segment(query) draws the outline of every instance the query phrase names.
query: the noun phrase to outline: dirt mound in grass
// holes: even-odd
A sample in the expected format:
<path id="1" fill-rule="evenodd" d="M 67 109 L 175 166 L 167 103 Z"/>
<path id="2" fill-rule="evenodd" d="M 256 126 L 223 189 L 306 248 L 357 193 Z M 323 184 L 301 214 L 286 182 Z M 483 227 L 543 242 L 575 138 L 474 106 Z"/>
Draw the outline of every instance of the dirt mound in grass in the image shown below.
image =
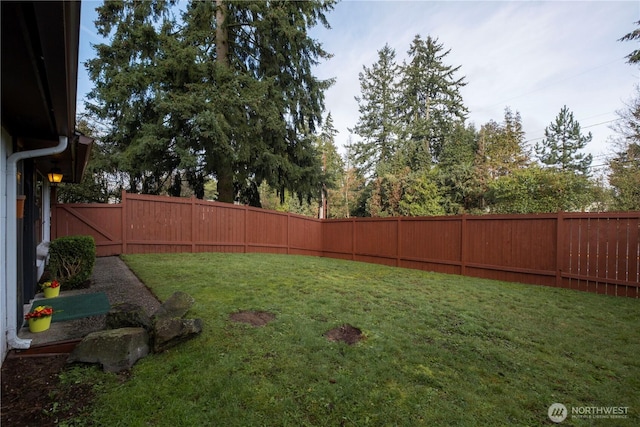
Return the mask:
<path id="1" fill-rule="evenodd" d="M 275 315 L 271 313 L 262 311 L 241 311 L 234 313 L 230 314 L 229 319 L 235 322 L 248 323 L 255 327 L 263 326 L 275 319 Z"/>
<path id="2" fill-rule="evenodd" d="M 365 338 L 364 337 L 361 330 L 348 324 L 343 325 L 325 332 L 324 336 L 330 341 L 341 341 L 346 343 L 352 345 Z"/>

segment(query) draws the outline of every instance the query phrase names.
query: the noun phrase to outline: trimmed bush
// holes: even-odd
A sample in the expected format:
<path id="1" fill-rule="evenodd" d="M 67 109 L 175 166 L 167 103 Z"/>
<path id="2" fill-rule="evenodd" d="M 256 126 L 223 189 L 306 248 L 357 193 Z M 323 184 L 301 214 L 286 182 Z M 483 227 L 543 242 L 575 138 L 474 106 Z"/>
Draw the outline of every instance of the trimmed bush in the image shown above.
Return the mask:
<path id="1" fill-rule="evenodd" d="M 69 236 L 58 238 L 51 242 L 49 249 L 49 268 L 51 276 L 59 280 L 66 290 L 80 288 L 91 276 L 95 262 L 96 254 L 96 247 L 93 237 L 80 235 L 78 236 Z"/>

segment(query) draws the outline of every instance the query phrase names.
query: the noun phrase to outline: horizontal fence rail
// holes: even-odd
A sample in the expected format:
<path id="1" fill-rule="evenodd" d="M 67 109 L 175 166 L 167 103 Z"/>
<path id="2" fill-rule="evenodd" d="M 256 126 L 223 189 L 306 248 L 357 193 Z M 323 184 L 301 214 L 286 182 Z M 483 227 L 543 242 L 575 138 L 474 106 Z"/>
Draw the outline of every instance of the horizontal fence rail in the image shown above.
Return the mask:
<path id="1" fill-rule="evenodd" d="M 555 214 L 372 218 L 321 220 L 298 215 L 203 200 L 132 194 L 124 192 L 121 204 L 58 204 L 52 208 L 52 236 L 83 234 L 95 237 L 98 256 L 144 253 L 185 252 L 258 252 L 320 256 L 483 278 L 575 289 L 604 294 L 640 298 L 640 212 L 610 213 L 559 213 Z"/>

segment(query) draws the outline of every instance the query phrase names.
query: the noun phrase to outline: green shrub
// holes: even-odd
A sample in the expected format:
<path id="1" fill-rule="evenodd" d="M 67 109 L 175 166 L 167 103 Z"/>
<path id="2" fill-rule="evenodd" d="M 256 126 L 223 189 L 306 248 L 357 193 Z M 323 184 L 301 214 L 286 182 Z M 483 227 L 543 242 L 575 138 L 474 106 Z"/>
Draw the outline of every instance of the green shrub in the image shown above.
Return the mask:
<path id="1" fill-rule="evenodd" d="M 51 276 L 61 282 L 67 290 L 81 287 L 91 276 L 95 262 L 96 254 L 96 248 L 94 239 L 90 236 L 67 236 L 56 239 L 51 242 L 49 249 L 49 268 Z"/>

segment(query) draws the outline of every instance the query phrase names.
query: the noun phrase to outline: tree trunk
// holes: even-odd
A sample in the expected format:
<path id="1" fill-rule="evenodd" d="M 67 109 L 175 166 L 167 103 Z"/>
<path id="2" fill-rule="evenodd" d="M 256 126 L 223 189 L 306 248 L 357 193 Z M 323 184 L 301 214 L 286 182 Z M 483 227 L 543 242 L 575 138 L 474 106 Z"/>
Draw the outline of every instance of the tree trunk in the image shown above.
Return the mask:
<path id="1" fill-rule="evenodd" d="M 217 186 L 218 196 L 217 200 L 221 202 L 234 203 L 235 199 L 235 195 L 233 181 L 233 170 L 230 160 L 226 159 L 220 159 L 216 168 Z"/>
<path id="2" fill-rule="evenodd" d="M 228 39 L 228 30 L 225 22 L 227 13 L 227 9 L 224 0 L 216 0 L 216 63 L 225 68 L 230 68 L 229 60 Z M 230 158 L 222 157 L 218 159 L 216 171 L 218 192 L 218 201 L 230 203 L 233 203 L 235 199 L 233 184 L 233 168 Z"/>

